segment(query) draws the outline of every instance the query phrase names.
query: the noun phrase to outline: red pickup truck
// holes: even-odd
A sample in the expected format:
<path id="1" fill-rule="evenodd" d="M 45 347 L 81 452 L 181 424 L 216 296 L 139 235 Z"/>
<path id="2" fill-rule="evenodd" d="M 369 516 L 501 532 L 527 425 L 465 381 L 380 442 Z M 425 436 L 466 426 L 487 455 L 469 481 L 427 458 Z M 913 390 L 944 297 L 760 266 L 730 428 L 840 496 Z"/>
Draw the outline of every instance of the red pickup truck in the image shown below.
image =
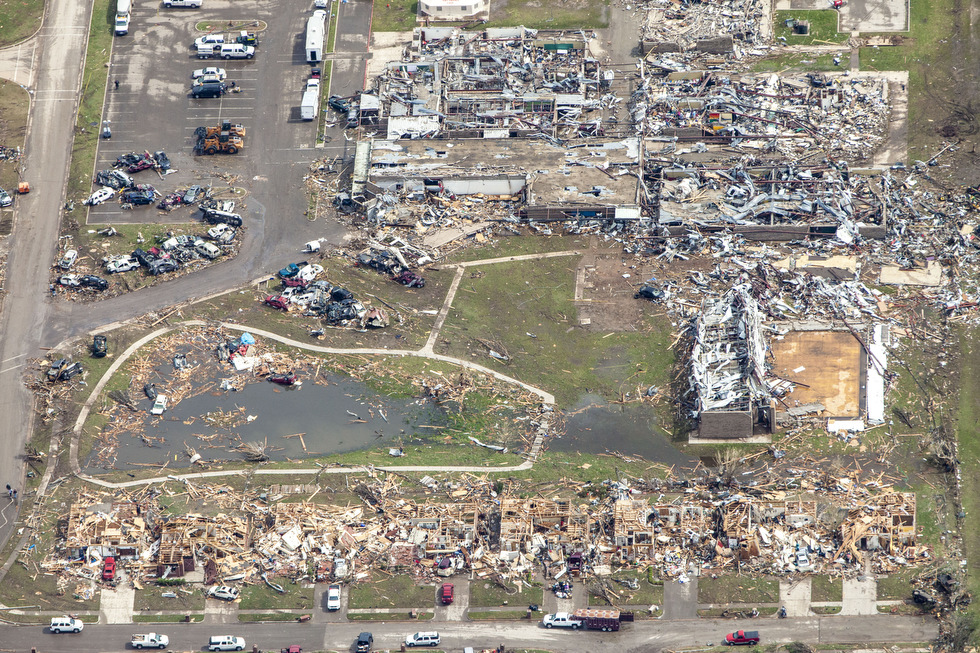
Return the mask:
<path id="1" fill-rule="evenodd" d="M 730 633 L 726 636 L 725 643 L 730 646 L 739 645 L 754 645 L 759 643 L 760 639 L 758 631 L 748 631 L 740 630 L 736 632 Z"/>

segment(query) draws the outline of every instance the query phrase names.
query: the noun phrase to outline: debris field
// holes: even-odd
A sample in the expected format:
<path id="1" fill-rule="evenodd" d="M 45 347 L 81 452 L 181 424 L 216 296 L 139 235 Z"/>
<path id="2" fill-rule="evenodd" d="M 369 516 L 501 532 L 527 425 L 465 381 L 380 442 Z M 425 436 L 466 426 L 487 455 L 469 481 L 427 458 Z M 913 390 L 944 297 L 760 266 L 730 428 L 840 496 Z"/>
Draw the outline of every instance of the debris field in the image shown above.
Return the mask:
<path id="1" fill-rule="evenodd" d="M 843 575 L 863 573 L 866 565 L 878 573 L 930 562 L 932 550 L 917 543 L 915 497 L 873 480 L 814 473 L 808 492 L 793 496 L 784 482 L 736 485 L 704 480 L 605 482 L 611 492 L 603 502 L 541 497 L 520 498 L 507 491 L 498 494 L 490 480 L 467 474 L 442 482 L 426 476 L 416 481 L 370 472 L 347 489 L 356 498 L 345 506 L 312 501 L 318 494 L 335 492 L 320 484 L 278 485 L 258 493 L 185 481 L 108 495 L 85 492 L 70 505 L 64 537 L 40 567 L 46 572 L 81 578 L 96 578 L 103 556 L 114 555 L 137 581 L 175 577 L 203 568 L 205 583 L 266 582 L 270 579 L 364 581 L 397 571 L 414 574 L 419 580 L 465 572 L 511 586 L 540 567 L 550 579 L 568 576 L 606 576 L 621 565 L 654 565 L 670 578 L 704 569 L 792 574 L 816 572 Z M 181 496 L 218 507 L 219 514 L 168 514 L 160 504 Z M 292 495 L 306 495 L 301 501 L 282 500 Z"/>

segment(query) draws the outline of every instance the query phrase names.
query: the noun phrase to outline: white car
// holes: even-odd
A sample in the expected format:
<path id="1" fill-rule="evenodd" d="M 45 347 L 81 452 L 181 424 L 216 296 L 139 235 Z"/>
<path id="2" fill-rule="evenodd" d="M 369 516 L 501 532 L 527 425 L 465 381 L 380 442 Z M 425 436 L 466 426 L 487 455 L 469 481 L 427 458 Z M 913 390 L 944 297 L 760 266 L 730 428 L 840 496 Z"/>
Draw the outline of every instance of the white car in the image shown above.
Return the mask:
<path id="1" fill-rule="evenodd" d="M 104 186 L 94 192 L 85 200 L 84 204 L 95 206 L 100 204 L 114 197 L 115 191 L 111 188 Z"/>
<path id="2" fill-rule="evenodd" d="M 314 7 L 317 9 L 326 9 L 329 5 L 329 0 L 314 0 Z"/>
<path id="3" fill-rule="evenodd" d="M 59 284 L 63 286 L 72 287 L 77 287 L 81 285 L 81 275 L 75 274 L 69 274 L 63 275 L 59 278 Z"/>
<path id="4" fill-rule="evenodd" d="M 328 611 L 335 611 L 340 609 L 341 605 L 341 589 L 339 585 L 333 584 L 327 588 L 327 599 L 326 606 Z"/>
<path id="5" fill-rule="evenodd" d="M 226 79 L 226 70 L 222 68 L 213 66 L 210 66 L 194 70 L 192 74 L 192 78 L 195 79 L 206 76 L 214 76 L 221 80 Z"/>
<path id="6" fill-rule="evenodd" d="M 207 34 L 196 39 L 193 45 L 199 49 L 203 46 L 219 46 L 224 44 L 224 34 Z"/>
<path id="7" fill-rule="evenodd" d="M 68 249 L 58 263 L 58 267 L 64 270 L 68 270 L 72 268 L 77 260 L 78 256 L 78 250 Z"/>
<path id="8" fill-rule="evenodd" d="M 307 265 L 300 269 L 297 275 L 298 278 L 304 281 L 309 282 L 313 281 L 316 277 L 324 271 L 323 267 L 319 265 Z"/>
<path id="9" fill-rule="evenodd" d="M 210 228 L 207 233 L 209 238 L 223 242 L 229 241 L 234 238 L 235 230 L 234 228 L 227 224 L 222 223 Z"/>
<path id="10" fill-rule="evenodd" d="M 107 262 L 106 267 L 106 271 L 109 273 L 120 273 L 138 269 L 140 266 L 139 262 L 134 258 L 130 256 L 120 258 L 112 259 Z"/>
<path id="11" fill-rule="evenodd" d="M 409 647 L 422 646 L 437 646 L 441 643 L 441 638 L 438 632 L 432 631 L 430 632 L 419 632 L 407 636 L 405 640 L 405 645 Z"/>
<path id="12" fill-rule="evenodd" d="M 158 394 L 150 411 L 151 415 L 161 415 L 165 412 L 168 403 L 168 399 L 166 395 L 162 394 Z"/>
<path id="13" fill-rule="evenodd" d="M 810 562 L 807 553 L 804 549 L 801 549 L 796 552 L 796 565 L 801 571 L 805 571 L 810 569 Z"/>
<path id="14" fill-rule="evenodd" d="M 232 601 L 236 600 L 239 596 L 239 589 L 232 586 L 213 586 L 208 591 L 206 596 L 223 600 Z"/>

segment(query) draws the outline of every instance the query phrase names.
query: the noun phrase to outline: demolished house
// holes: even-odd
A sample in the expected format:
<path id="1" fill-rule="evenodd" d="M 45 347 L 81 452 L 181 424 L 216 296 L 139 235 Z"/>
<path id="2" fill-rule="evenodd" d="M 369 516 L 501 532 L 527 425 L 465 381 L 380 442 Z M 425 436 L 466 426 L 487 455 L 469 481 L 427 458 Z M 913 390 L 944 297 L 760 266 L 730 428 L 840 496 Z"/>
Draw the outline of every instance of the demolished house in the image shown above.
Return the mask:
<path id="1" fill-rule="evenodd" d="M 762 334 L 759 306 L 746 287 L 735 287 L 719 299 L 706 299 L 693 327 L 693 341 L 690 357 L 692 389 L 697 395 L 698 436 L 705 439 L 743 438 L 753 435 L 757 429 L 766 432 L 771 431 L 773 422 L 773 400 L 766 382 L 766 344 Z"/>
<path id="2" fill-rule="evenodd" d="M 915 496 L 846 477 L 812 482 L 813 493 L 800 498 L 787 498 L 785 489 L 718 491 L 686 481 L 656 483 L 647 499 L 621 482 L 610 499 L 594 503 L 564 498 L 494 496 L 491 482 L 478 479 L 442 483 L 426 477 L 431 499 L 412 500 L 389 478 L 360 484 L 355 490 L 364 503 L 344 506 L 268 499 L 283 496 L 284 486 L 276 486 L 277 495 L 239 495 L 223 487 L 224 504 L 243 507 L 233 514 L 171 516 L 148 527 L 132 502 L 90 503 L 90 496 L 71 506 L 65 544 L 50 554 L 42 566 L 48 572 L 93 578 L 104 555 L 119 555 L 133 578 L 181 577 L 200 569 L 207 584 L 240 580 L 249 583 L 268 582 L 268 578 L 300 578 L 312 572 L 317 580 L 355 581 L 369 577 L 374 569 L 406 571 L 419 577 L 448 576 L 469 569 L 476 577 L 516 578 L 540 564 L 556 579 L 566 574 L 608 574 L 614 565 L 652 564 L 671 577 L 686 572 L 693 563 L 705 569 L 753 568 L 778 573 L 863 571 L 866 555 L 878 571 L 927 561 L 930 549 L 917 544 Z M 208 496 L 209 488 L 184 485 L 197 496 Z M 154 500 L 142 501 L 139 512 L 156 511 Z M 317 493 L 316 486 L 299 486 L 298 491 Z M 810 553 L 804 564 L 796 553 L 801 549 Z"/>
<path id="3" fill-rule="evenodd" d="M 712 53 L 742 52 L 755 46 L 767 44 L 772 39 L 772 29 L 768 5 L 758 0 L 726 0 L 710 3 L 670 3 L 651 0 L 641 0 L 633 4 L 646 15 L 641 18 L 641 42 L 643 55 L 653 52 L 673 52 L 691 50 Z"/>

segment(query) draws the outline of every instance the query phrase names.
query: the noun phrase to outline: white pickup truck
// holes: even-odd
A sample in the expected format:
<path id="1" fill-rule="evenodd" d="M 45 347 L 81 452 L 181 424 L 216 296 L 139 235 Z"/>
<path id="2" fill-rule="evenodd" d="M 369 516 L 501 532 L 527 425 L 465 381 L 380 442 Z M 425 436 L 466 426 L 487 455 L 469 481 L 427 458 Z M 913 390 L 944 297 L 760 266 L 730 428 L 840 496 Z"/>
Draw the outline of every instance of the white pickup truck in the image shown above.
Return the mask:
<path id="1" fill-rule="evenodd" d="M 560 613 L 548 614 L 543 617 L 542 624 L 547 628 L 559 627 L 566 628 L 577 629 L 583 627 L 583 622 L 567 612 L 558 612 Z"/>
<path id="2" fill-rule="evenodd" d="M 137 649 L 152 648 L 165 649 L 169 644 L 169 637 L 165 635 L 153 633 L 147 634 L 133 634 L 131 642 L 132 646 Z"/>

